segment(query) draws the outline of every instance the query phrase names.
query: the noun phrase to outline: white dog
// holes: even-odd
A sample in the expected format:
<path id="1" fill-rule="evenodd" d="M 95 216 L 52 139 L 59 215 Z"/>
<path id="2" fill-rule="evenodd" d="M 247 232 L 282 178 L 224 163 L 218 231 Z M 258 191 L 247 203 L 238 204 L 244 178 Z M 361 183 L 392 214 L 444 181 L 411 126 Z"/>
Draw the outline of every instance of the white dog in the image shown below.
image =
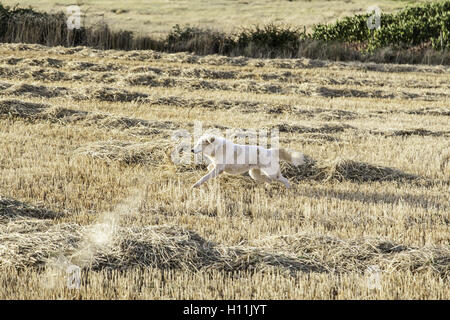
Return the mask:
<path id="1" fill-rule="evenodd" d="M 204 156 L 208 158 L 211 163 L 208 167 L 209 172 L 194 184 L 193 188 L 198 187 L 209 179 L 214 178 L 223 172 L 231 174 L 241 174 L 248 171 L 251 177 L 257 181 L 271 182 L 273 180 L 281 181 L 288 189 L 291 186 L 286 178 L 281 175 L 280 168 L 279 159 L 287 161 L 296 165 L 300 165 L 304 163 L 304 155 L 299 152 L 278 148 L 267 149 L 259 146 L 234 144 L 233 142 L 224 138 L 209 134 L 204 134 L 197 142 L 191 151 L 196 154 L 202 152 Z"/>

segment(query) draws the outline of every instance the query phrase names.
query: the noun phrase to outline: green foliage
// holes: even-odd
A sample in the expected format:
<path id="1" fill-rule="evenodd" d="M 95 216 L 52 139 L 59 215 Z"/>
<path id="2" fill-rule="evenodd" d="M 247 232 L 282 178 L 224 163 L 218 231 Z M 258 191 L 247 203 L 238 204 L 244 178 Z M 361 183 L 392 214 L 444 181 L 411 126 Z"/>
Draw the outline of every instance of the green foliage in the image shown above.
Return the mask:
<path id="1" fill-rule="evenodd" d="M 0 38 L 2 37 L 6 30 L 6 26 L 9 15 L 9 8 L 7 7 L 5 8 L 0 2 Z"/>
<path id="2" fill-rule="evenodd" d="M 371 14 L 356 15 L 352 17 L 347 17 L 332 24 L 328 25 L 321 24 L 315 26 L 311 37 L 318 40 L 329 41 L 357 42 L 366 44 L 369 50 L 390 46 L 396 46 L 405 48 L 419 45 L 430 42 L 434 49 L 444 49 L 450 46 L 449 38 L 450 26 L 450 0 L 423 4 L 418 6 L 408 7 L 394 14 L 381 14 L 381 24 L 379 29 L 370 30 L 367 25 L 367 21 Z"/>
<path id="3" fill-rule="evenodd" d="M 204 29 L 188 26 L 181 27 L 177 23 L 163 41 L 163 46 L 166 50 L 173 51 L 193 51 L 202 54 L 212 54 L 220 52 L 227 54 L 231 51 L 235 44 L 231 36 L 221 32 L 210 29 Z"/>
<path id="4" fill-rule="evenodd" d="M 39 43 L 51 46 L 54 45 L 59 45 L 63 39 L 67 38 L 66 18 L 64 13 L 51 14 L 34 11 L 32 8 L 19 8 L 15 7 L 11 8 L 0 4 L 0 41 L 5 42 L 30 42 Z"/>
<path id="5" fill-rule="evenodd" d="M 182 46 L 187 50 L 198 52 L 200 47 L 207 45 L 211 48 L 207 51 L 203 50 L 203 53 L 215 53 L 228 54 L 232 52 L 236 53 L 238 51 L 242 52 L 249 48 L 265 52 L 264 56 L 269 56 L 276 55 L 281 52 L 296 52 L 300 46 L 301 39 L 305 38 L 305 33 L 294 27 L 272 24 L 261 26 L 255 26 L 247 28 L 242 28 L 240 32 L 233 34 L 228 34 L 208 29 L 203 29 L 195 27 L 175 25 L 165 40 L 167 46 L 172 49 L 181 49 Z"/>
<path id="6" fill-rule="evenodd" d="M 236 42 L 238 47 L 243 48 L 247 47 L 251 45 L 257 47 L 264 48 L 268 50 L 283 51 L 289 50 L 290 51 L 297 51 L 299 47 L 301 39 L 306 37 L 305 33 L 296 28 L 289 26 L 271 24 L 260 26 L 257 25 L 252 28 L 243 28 L 240 33 L 238 33 Z"/>

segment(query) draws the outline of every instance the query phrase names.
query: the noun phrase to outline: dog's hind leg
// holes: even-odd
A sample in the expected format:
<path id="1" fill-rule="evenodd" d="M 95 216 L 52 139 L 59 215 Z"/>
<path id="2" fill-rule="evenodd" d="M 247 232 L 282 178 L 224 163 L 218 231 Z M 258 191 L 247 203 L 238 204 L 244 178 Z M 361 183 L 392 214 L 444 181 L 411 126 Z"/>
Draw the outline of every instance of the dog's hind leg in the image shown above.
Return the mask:
<path id="1" fill-rule="evenodd" d="M 270 181 L 273 180 L 277 180 L 283 183 L 284 184 L 286 188 L 290 188 L 290 184 L 288 180 L 284 177 L 282 175 L 279 169 L 277 170 L 279 171 L 273 174 L 270 174 L 267 172 L 263 170 L 262 171 L 263 175 Z"/>
<path id="2" fill-rule="evenodd" d="M 290 188 L 290 184 L 288 180 L 280 174 L 277 178 L 277 180 L 282 182 L 285 186 L 285 187 L 289 189 Z"/>

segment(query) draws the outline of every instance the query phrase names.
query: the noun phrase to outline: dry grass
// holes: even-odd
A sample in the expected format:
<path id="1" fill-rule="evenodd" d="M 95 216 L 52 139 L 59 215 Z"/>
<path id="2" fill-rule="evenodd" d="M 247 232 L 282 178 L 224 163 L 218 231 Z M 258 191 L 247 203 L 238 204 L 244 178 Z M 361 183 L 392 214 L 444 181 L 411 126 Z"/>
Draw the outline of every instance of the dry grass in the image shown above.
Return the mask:
<path id="1" fill-rule="evenodd" d="M 67 48 L 17 44 L 0 45 L 0 298 L 160 299 L 164 298 L 249 299 L 449 299 L 450 258 L 448 189 L 450 180 L 448 130 L 450 77 L 447 67 L 409 66 L 327 62 L 303 59 L 271 60 L 141 52 L 102 51 L 85 48 Z M 206 170 L 205 163 L 175 165 L 170 155 L 180 146 L 170 137 L 181 128 L 192 133 L 194 121 L 202 121 L 204 129 L 279 129 L 281 146 L 304 152 L 308 156 L 305 164 L 297 167 L 282 162 L 282 171 L 294 187 L 288 191 L 276 183 L 268 185 L 254 182 L 249 176 L 222 176 L 193 191 L 189 188 Z M 73 263 L 83 270 L 80 290 L 66 288 L 66 268 Z M 379 287 L 369 286 L 375 274 L 380 279 Z"/>

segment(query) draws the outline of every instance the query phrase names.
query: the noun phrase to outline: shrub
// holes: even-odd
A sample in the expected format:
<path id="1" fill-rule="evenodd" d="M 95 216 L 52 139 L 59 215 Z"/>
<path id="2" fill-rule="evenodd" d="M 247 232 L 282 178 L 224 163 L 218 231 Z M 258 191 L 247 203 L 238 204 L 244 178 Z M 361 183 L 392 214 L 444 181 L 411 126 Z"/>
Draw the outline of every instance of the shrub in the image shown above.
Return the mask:
<path id="1" fill-rule="evenodd" d="M 235 44 L 232 37 L 222 32 L 215 31 L 211 29 L 199 29 L 201 28 L 187 26 L 183 27 L 177 24 L 172 29 L 165 39 L 163 47 L 168 51 L 189 51 L 201 54 L 213 54 L 218 53 L 225 54 L 229 54 Z"/>
<path id="2" fill-rule="evenodd" d="M 239 49 L 244 50 L 251 48 L 258 51 L 266 57 L 275 57 L 280 56 L 287 57 L 295 55 L 299 50 L 302 40 L 306 38 L 306 34 L 298 29 L 291 26 L 283 25 L 269 24 L 261 27 L 257 25 L 251 28 L 243 28 L 240 33 L 237 34 L 236 45 Z"/>
<path id="3" fill-rule="evenodd" d="M 312 37 L 317 40 L 330 41 L 336 40 L 347 42 L 357 42 L 366 43 L 368 51 L 373 51 L 374 49 L 389 46 L 395 46 L 405 48 L 419 45 L 425 43 L 430 43 L 434 49 L 444 49 L 450 46 L 449 38 L 450 28 L 450 0 L 440 2 L 428 3 L 413 7 L 408 7 L 396 13 L 381 15 L 381 25 L 379 29 L 370 30 L 367 26 L 367 20 L 371 14 L 356 15 L 352 17 L 347 17 L 332 24 L 328 25 L 320 24 L 315 26 L 313 30 Z"/>

